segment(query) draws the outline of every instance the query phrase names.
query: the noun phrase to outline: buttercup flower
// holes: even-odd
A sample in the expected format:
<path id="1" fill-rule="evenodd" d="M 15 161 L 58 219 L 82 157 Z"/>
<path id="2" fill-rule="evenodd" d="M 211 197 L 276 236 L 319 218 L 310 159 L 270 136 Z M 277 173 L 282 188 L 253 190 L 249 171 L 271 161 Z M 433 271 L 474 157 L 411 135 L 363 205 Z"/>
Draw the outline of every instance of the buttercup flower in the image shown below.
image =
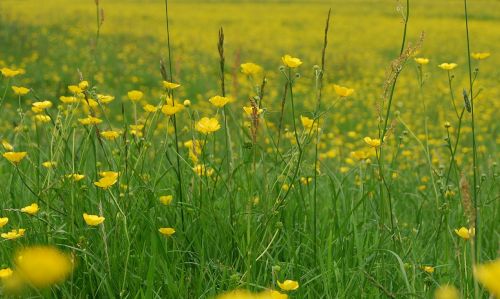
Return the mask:
<path id="1" fill-rule="evenodd" d="M 472 53 L 471 56 L 474 59 L 479 60 L 483 60 L 487 58 L 492 54 L 488 52 L 474 52 L 476 53 Z"/>
<path id="2" fill-rule="evenodd" d="M 457 64 L 455 63 L 443 63 L 439 65 L 438 66 L 438 67 L 444 70 L 451 70 L 457 67 Z"/>
<path id="3" fill-rule="evenodd" d="M 15 258 L 16 270 L 24 281 L 29 284 L 38 288 L 46 287 L 64 281 L 72 271 L 73 267 L 73 264 L 69 255 L 53 247 L 43 246 L 35 246 L 22 249 L 16 253 Z"/>
<path id="4" fill-rule="evenodd" d="M 16 76 L 23 73 L 21 70 L 16 70 L 5 67 L 4 67 L 0 69 L 0 73 L 1 72 L 3 76 L 8 78 Z"/>
<path id="5" fill-rule="evenodd" d="M 241 64 L 241 70 L 243 74 L 250 75 L 254 75 L 259 73 L 262 71 L 262 67 L 254 63 L 248 62 L 249 63 L 245 63 Z"/>
<path id="6" fill-rule="evenodd" d="M 9 220 L 8 217 L 0 217 L 0 228 L 4 226 L 8 223 Z"/>
<path id="7" fill-rule="evenodd" d="M 214 132 L 220 129 L 221 126 L 216 118 L 212 118 L 204 117 L 198 121 L 195 126 L 196 130 L 204 134 L 209 134 Z"/>
<path id="8" fill-rule="evenodd" d="M 128 97 L 131 101 L 137 101 L 141 100 L 143 96 L 143 92 L 136 90 L 132 90 L 127 93 Z"/>
<path id="9" fill-rule="evenodd" d="M 113 140 L 120 136 L 121 132 L 117 131 L 110 130 L 108 131 L 102 131 L 101 130 L 100 135 L 106 139 L 111 140 Z"/>
<path id="10" fill-rule="evenodd" d="M 460 237 L 465 240 L 467 240 L 474 236 L 475 232 L 475 229 L 473 228 L 468 229 L 464 227 L 460 227 L 462 228 L 456 229 L 454 230 L 456 234 Z"/>
<path id="11" fill-rule="evenodd" d="M 277 283 L 280 288 L 285 291 L 291 291 L 295 290 L 299 288 L 299 285 L 297 281 L 291 280 L 286 280 L 282 282 L 278 281 L 277 282 Z"/>
<path id="12" fill-rule="evenodd" d="M 435 272 L 435 268 L 431 266 L 424 266 L 423 265 L 422 270 L 430 274 L 434 273 Z"/>
<path id="13" fill-rule="evenodd" d="M 96 117 L 91 116 L 89 115 L 88 117 L 83 119 L 79 119 L 79 122 L 83 125 L 96 125 L 102 123 L 102 120 Z"/>
<path id="14" fill-rule="evenodd" d="M 219 108 L 221 108 L 225 106 L 230 100 L 228 97 L 216 96 L 209 98 L 209 102 L 213 104 L 215 106 Z"/>
<path id="15" fill-rule="evenodd" d="M 414 59 L 417 63 L 421 65 L 425 65 L 429 63 L 429 59 L 427 58 L 414 58 Z"/>
<path id="16" fill-rule="evenodd" d="M 282 61 L 284 65 L 290 68 L 295 68 L 301 65 L 302 63 L 302 61 L 298 58 L 293 57 L 289 55 L 285 55 L 282 57 Z"/>
<path id="17" fill-rule="evenodd" d="M 5 152 L 2 156 L 9 161 L 14 164 L 18 164 L 26 157 L 27 153 L 28 152 Z"/>
<path id="18" fill-rule="evenodd" d="M 0 279 L 4 279 L 12 276 L 13 272 L 10 268 L 2 268 L 4 269 L 0 269 Z"/>
<path id="19" fill-rule="evenodd" d="M 39 209 L 39 207 L 37 203 L 32 203 L 31 205 L 24 207 L 21 210 L 21 212 L 26 213 L 32 215 L 34 215 L 38 213 Z"/>
<path id="20" fill-rule="evenodd" d="M 160 196 L 160 202 L 165 205 L 170 205 L 173 199 L 173 196 L 171 195 L 163 195 L 165 196 Z"/>
<path id="21" fill-rule="evenodd" d="M 164 227 L 166 228 L 161 228 L 160 227 L 159 232 L 162 234 L 166 236 L 171 236 L 176 232 L 175 229 L 174 229 L 170 227 Z"/>
<path id="22" fill-rule="evenodd" d="M 163 81 L 162 83 L 164 88 L 170 90 L 177 88 L 182 85 L 179 84 L 166 81 Z"/>
<path id="23" fill-rule="evenodd" d="M 13 86 L 11 87 L 15 94 L 18 95 L 25 95 L 29 93 L 30 89 L 23 87 Z"/>
<path id="24" fill-rule="evenodd" d="M 10 240 L 19 238 L 23 236 L 24 236 L 26 230 L 24 229 L 14 229 L 7 233 L 3 233 L 0 235 L 2 238 Z"/>
<path id="25" fill-rule="evenodd" d="M 118 173 L 116 172 L 102 172 L 100 173 L 101 177 L 99 180 L 99 181 L 93 183 L 96 185 L 96 186 L 106 190 L 107 189 L 114 185 L 117 182 L 118 178 Z"/>
<path id="26" fill-rule="evenodd" d="M 380 146 L 381 144 L 381 140 L 379 139 L 373 139 L 370 137 L 366 137 L 362 140 L 364 140 L 366 144 L 367 144 L 371 147 L 373 147 L 375 148 Z"/>
<path id="27" fill-rule="evenodd" d="M 438 288 L 434 294 L 434 299 L 459 299 L 460 297 L 459 291 L 453 286 L 451 285 L 443 285 Z"/>
<path id="28" fill-rule="evenodd" d="M 354 89 L 349 88 L 342 86 L 334 84 L 333 86 L 336 94 L 341 97 L 346 97 L 352 95 L 354 91 Z"/>
<path id="29" fill-rule="evenodd" d="M 83 218 L 87 225 L 92 226 L 96 226 L 104 222 L 105 218 L 97 215 L 90 215 L 86 213 L 84 213 L 83 216 Z"/>
<path id="30" fill-rule="evenodd" d="M 493 295 L 497 298 L 500 298 L 500 259 L 495 259 L 497 260 L 492 261 L 479 265 L 474 268 L 474 275 L 477 280 Z"/>

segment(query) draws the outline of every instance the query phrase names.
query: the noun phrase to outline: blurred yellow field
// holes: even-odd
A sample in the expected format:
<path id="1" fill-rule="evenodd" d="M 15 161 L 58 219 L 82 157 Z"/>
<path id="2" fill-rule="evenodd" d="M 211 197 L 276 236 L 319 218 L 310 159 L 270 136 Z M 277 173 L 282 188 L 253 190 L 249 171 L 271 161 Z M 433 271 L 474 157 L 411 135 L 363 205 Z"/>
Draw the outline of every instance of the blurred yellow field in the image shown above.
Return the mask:
<path id="1" fill-rule="evenodd" d="M 37 298 L 388 298 L 477 298 L 500 297 L 498 164 L 500 92 L 500 2 L 487 0 L 399 1 L 392 0 L 278 1 L 1 0 L 0 5 L 0 133 L 2 160 L 0 164 L 1 233 L 0 274 L 2 296 L 33 296 Z M 46 277 L 35 269 L 48 268 Z"/>

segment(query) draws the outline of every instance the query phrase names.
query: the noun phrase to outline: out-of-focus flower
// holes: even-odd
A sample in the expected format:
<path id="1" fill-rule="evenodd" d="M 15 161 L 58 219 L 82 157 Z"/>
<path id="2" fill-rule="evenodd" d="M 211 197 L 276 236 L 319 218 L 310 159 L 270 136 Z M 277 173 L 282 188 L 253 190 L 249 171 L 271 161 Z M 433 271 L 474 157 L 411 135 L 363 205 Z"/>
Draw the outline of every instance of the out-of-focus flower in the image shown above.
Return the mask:
<path id="1" fill-rule="evenodd" d="M 435 291 L 434 295 L 434 299 L 459 299 L 460 297 L 459 291 L 452 285 L 442 285 Z"/>
<path id="2" fill-rule="evenodd" d="M 26 283 L 35 287 L 40 288 L 46 287 L 64 281 L 73 270 L 73 264 L 71 259 L 68 255 L 53 247 L 45 246 L 36 246 L 24 248 L 17 252 L 15 256 L 15 262 L 16 266 L 15 270 Z"/>
<path id="3" fill-rule="evenodd" d="M 496 259 L 496 260 L 485 263 L 479 265 L 474 268 L 474 274 L 476 279 L 493 295 L 498 298 L 500 298 L 500 259 Z"/>
<path id="4" fill-rule="evenodd" d="M 487 58 L 492 54 L 488 52 L 475 52 L 471 54 L 471 57 L 474 59 L 479 60 L 483 60 Z"/>
<path id="5" fill-rule="evenodd" d="M 167 81 L 163 81 L 162 83 L 164 88 L 170 90 L 172 90 L 181 86 L 180 84 L 175 83 Z"/>
<path id="6" fill-rule="evenodd" d="M 336 94 L 341 97 L 347 97 L 354 93 L 354 89 L 342 86 L 335 84 L 333 86 Z"/>
<path id="7" fill-rule="evenodd" d="M 414 58 L 414 59 L 417 63 L 421 65 L 425 65 L 429 63 L 429 59 L 427 58 L 423 58 L 419 57 L 421 58 Z"/>
<path id="8" fill-rule="evenodd" d="M 143 96 L 143 92 L 136 90 L 132 90 L 127 93 L 128 98 L 132 101 L 137 101 L 141 100 Z"/>
<path id="9" fill-rule="evenodd" d="M 159 198 L 161 203 L 165 205 L 170 205 L 173 199 L 173 196 L 171 195 L 163 195 L 165 196 L 160 196 L 160 198 Z"/>
<path id="10" fill-rule="evenodd" d="M 255 75 L 261 72 L 262 71 L 262 67 L 254 63 L 248 62 L 249 63 L 245 63 L 241 64 L 241 70 L 243 74 L 248 75 Z"/>
<path id="11" fill-rule="evenodd" d="M 443 63 L 439 65 L 438 66 L 438 67 L 444 70 L 451 70 L 457 67 L 457 64 L 455 63 Z"/>
<path id="12" fill-rule="evenodd" d="M 29 93 L 30 89 L 23 87 L 13 86 L 11 87 L 15 94 L 18 95 L 25 95 Z"/>

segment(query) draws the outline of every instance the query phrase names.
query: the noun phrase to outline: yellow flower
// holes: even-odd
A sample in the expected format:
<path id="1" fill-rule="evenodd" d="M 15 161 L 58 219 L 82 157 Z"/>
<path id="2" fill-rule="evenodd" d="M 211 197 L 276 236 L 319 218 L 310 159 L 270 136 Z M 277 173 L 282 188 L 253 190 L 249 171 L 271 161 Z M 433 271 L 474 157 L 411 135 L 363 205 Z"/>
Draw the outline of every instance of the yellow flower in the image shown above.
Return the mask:
<path id="1" fill-rule="evenodd" d="M 10 240 L 15 239 L 22 237 L 25 233 L 26 230 L 24 229 L 14 229 L 7 233 L 3 233 L 0 235 L 2 238 Z"/>
<path id="2" fill-rule="evenodd" d="M 101 130 L 100 135 L 106 139 L 111 140 L 113 140 L 117 138 L 121 133 L 122 132 L 111 130 L 107 131 L 102 131 Z"/>
<path id="3" fill-rule="evenodd" d="M 48 169 L 51 168 L 55 167 L 57 164 L 57 162 L 53 161 L 45 161 L 47 162 L 43 162 L 42 165 L 44 167 Z"/>
<path id="4" fill-rule="evenodd" d="M 86 177 L 85 176 L 85 175 L 80 174 L 76 173 L 72 174 L 66 175 L 67 178 L 71 179 L 76 182 L 81 180 Z"/>
<path id="5" fill-rule="evenodd" d="M 75 103 L 77 103 L 78 102 L 78 98 L 77 98 L 73 96 L 61 96 L 60 95 L 59 100 L 62 102 L 66 104 Z"/>
<path id="6" fill-rule="evenodd" d="M 216 299 L 287 299 L 289 295 L 283 294 L 275 290 L 265 290 L 261 292 L 257 293 L 255 293 L 245 290 L 234 290 L 221 294 L 216 297 Z"/>
<path id="7" fill-rule="evenodd" d="M 335 84 L 333 86 L 336 94 L 341 97 L 346 97 L 351 95 L 354 91 L 354 89 L 349 88 Z"/>
<path id="8" fill-rule="evenodd" d="M 79 119 L 79 122 L 83 125 L 96 125 L 102 123 L 102 120 L 96 117 L 90 116 L 90 114 L 87 118 Z"/>
<path id="9" fill-rule="evenodd" d="M 215 106 L 219 108 L 221 108 L 225 106 L 230 100 L 228 97 L 216 96 L 209 98 L 209 102 L 213 104 Z"/>
<path id="10" fill-rule="evenodd" d="M 104 104 L 108 104 L 109 103 L 115 99 L 115 97 L 110 95 L 106 95 L 98 94 L 97 96 L 97 100 L 100 102 Z"/>
<path id="11" fill-rule="evenodd" d="M 305 129 L 310 130 L 312 129 L 314 124 L 314 120 L 305 116 L 300 116 L 300 119 L 302 124 Z"/>
<path id="12" fill-rule="evenodd" d="M 101 177 L 98 182 L 94 182 L 94 185 L 103 189 L 107 189 L 114 185 L 117 181 L 118 179 L 118 174 L 117 172 L 113 172 L 109 171 L 111 172 L 102 172 L 100 173 Z"/>
<path id="13" fill-rule="evenodd" d="M 291 291 L 295 290 L 299 288 L 299 285 L 297 281 L 290 280 L 286 280 L 283 282 L 277 281 L 277 283 L 280 288 L 285 291 Z"/>
<path id="14" fill-rule="evenodd" d="M 146 112 L 153 113 L 157 111 L 158 109 L 159 108 L 150 104 L 147 104 L 143 106 L 143 108 Z"/>
<path id="15" fill-rule="evenodd" d="M 254 63 L 248 62 L 249 63 L 245 63 L 241 64 L 241 72 L 247 75 L 254 75 L 259 73 L 262 71 L 262 67 Z"/>
<path id="16" fill-rule="evenodd" d="M 475 234 L 475 229 L 473 228 L 468 229 L 464 227 L 460 227 L 462 228 L 456 229 L 454 230 L 456 234 L 460 237 L 465 240 L 467 240 L 474 236 Z"/>
<path id="17" fill-rule="evenodd" d="M 180 86 L 182 85 L 179 84 L 166 81 L 163 81 L 162 83 L 164 88 L 170 90 L 172 90 L 179 87 Z"/>
<path id="18" fill-rule="evenodd" d="M 18 95 L 25 95 L 29 93 L 30 89 L 23 87 L 13 86 L 11 87 L 15 94 Z"/>
<path id="19" fill-rule="evenodd" d="M 127 95 L 128 95 L 128 98 L 132 101 L 137 101 L 141 100 L 143 96 L 143 92 L 136 90 L 131 90 L 133 91 L 129 91 Z"/>
<path id="20" fill-rule="evenodd" d="M 32 103 L 32 111 L 36 113 L 40 113 L 44 111 L 44 110 L 49 108 L 53 106 L 52 102 L 45 100 L 47 101 L 41 101 Z"/>
<path id="21" fill-rule="evenodd" d="M 301 65 L 302 63 L 302 62 L 299 58 L 293 57 L 289 55 L 284 55 L 282 58 L 282 63 L 283 61 L 284 65 L 290 68 L 295 68 Z"/>
<path id="22" fill-rule="evenodd" d="M 172 106 L 172 104 L 167 102 L 167 103 L 163 105 L 161 110 L 162 112 L 163 113 L 168 116 L 171 116 L 182 110 L 184 107 L 185 106 L 179 103 L 174 103 Z"/>
<path id="23" fill-rule="evenodd" d="M 204 117 L 198 121 L 195 126 L 196 130 L 204 134 L 209 134 L 214 132 L 220 129 L 220 125 L 217 119 L 213 118 Z"/>
<path id="24" fill-rule="evenodd" d="M 190 107 L 191 105 L 191 101 L 189 99 L 185 99 L 187 100 L 184 100 L 183 105 L 186 107 Z"/>
<path id="25" fill-rule="evenodd" d="M 165 205 L 170 205 L 173 199 L 173 196 L 171 195 L 163 195 L 165 196 L 160 196 L 160 202 Z"/>
<path id="26" fill-rule="evenodd" d="M 364 142 L 370 146 L 370 147 L 374 147 L 375 148 L 380 146 L 381 144 L 381 140 L 379 139 L 373 139 L 370 137 L 365 137 L 364 140 Z"/>
<path id="27" fill-rule="evenodd" d="M 434 295 L 434 299 L 459 299 L 460 297 L 459 291 L 452 285 L 442 285 L 435 291 Z"/>
<path id="28" fill-rule="evenodd" d="M 86 213 L 84 213 L 83 216 L 83 218 L 87 225 L 92 226 L 96 226 L 104 222 L 105 218 L 97 215 L 90 215 Z"/>
<path id="29" fill-rule="evenodd" d="M 8 278 L 12 276 L 13 272 L 10 268 L 2 268 L 4 269 L 0 269 L 0 279 L 3 279 Z"/>
<path id="30" fill-rule="evenodd" d="M 27 153 L 28 152 L 5 152 L 3 155 L 3 157 L 12 163 L 17 164 L 18 164 L 26 157 Z"/>
<path id="31" fill-rule="evenodd" d="M 243 109 L 246 115 L 251 116 L 254 114 L 254 108 L 251 106 L 244 106 Z M 261 109 L 256 110 L 256 115 L 260 115 L 264 110 L 260 108 Z"/>
<path id="32" fill-rule="evenodd" d="M 22 212 L 32 215 L 36 215 L 38 213 L 39 209 L 39 207 L 37 203 L 33 203 L 30 205 L 22 208 L 21 211 Z"/>
<path id="33" fill-rule="evenodd" d="M 50 116 L 43 114 L 38 114 L 36 115 L 35 116 L 35 120 L 41 123 L 46 123 L 50 122 L 51 118 Z"/>
<path id="34" fill-rule="evenodd" d="M 479 265 L 474 268 L 474 274 L 476 279 L 487 289 L 488 289 L 491 294 L 500 299 L 500 259 L 496 259 L 487 263 Z"/>
<path id="35" fill-rule="evenodd" d="M 5 150 L 9 151 L 13 151 L 14 149 L 14 147 L 6 140 L 2 140 L 2 146 L 3 146 Z"/>
<path id="36" fill-rule="evenodd" d="M 457 67 L 457 64 L 455 63 L 443 63 L 439 65 L 438 66 L 438 67 L 444 70 L 451 70 Z"/>
<path id="37" fill-rule="evenodd" d="M 89 82 L 87 81 L 81 81 L 78 85 L 78 87 L 82 90 L 86 90 L 89 86 Z"/>
<path id="38" fill-rule="evenodd" d="M 429 63 L 429 59 L 427 58 L 414 58 L 414 59 L 417 63 L 421 65 L 425 65 Z"/>
<path id="39" fill-rule="evenodd" d="M 3 76 L 8 78 L 16 76 L 23 73 L 21 70 L 15 70 L 5 67 L 1 69 L 0 68 L 0 72 L 1 72 Z"/>
<path id="40" fill-rule="evenodd" d="M 73 264 L 70 256 L 53 247 L 45 246 L 35 246 L 22 249 L 16 253 L 15 257 L 16 269 L 22 279 L 29 284 L 38 288 L 42 288 L 65 280 L 73 270 Z"/>
<path id="41" fill-rule="evenodd" d="M 166 236 L 171 236 L 176 232 L 174 228 L 168 227 L 164 227 L 166 228 L 161 228 L 160 227 L 159 232 L 162 234 Z"/>
<path id="42" fill-rule="evenodd" d="M 487 58 L 492 54 L 488 52 L 475 52 L 471 54 L 471 57 L 477 60 L 483 60 Z"/>
<path id="43" fill-rule="evenodd" d="M 0 228 L 4 226 L 8 223 L 9 219 L 8 217 L 0 217 Z"/>
<path id="44" fill-rule="evenodd" d="M 193 171 L 199 176 L 210 176 L 213 174 L 214 170 L 211 168 L 210 167 L 208 168 L 204 165 L 199 164 L 194 167 L 193 166 Z"/>
<path id="45" fill-rule="evenodd" d="M 68 88 L 69 91 L 74 94 L 78 94 L 82 93 L 82 89 L 79 86 L 75 85 L 69 85 Z"/>
<path id="46" fill-rule="evenodd" d="M 434 273 L 435 269 L 434 267 L 430 266 L 424 266 L 423 265 L 422 270 L 430 274 Z"/>

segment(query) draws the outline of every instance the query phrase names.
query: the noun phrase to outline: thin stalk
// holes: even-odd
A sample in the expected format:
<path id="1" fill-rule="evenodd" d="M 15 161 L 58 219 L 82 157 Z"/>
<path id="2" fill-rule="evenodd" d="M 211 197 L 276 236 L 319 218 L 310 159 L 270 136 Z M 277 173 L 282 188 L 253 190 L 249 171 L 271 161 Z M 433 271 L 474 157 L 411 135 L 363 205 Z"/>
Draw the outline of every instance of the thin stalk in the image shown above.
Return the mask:
<path id="1" fill-rule="evenodd" d="M 468 62 L 469 84 L 471 115 L 472 142 L 473 160 L 473 198 L 475 215 L 476 215 L 474 224 L 475 230 L 474 254 L 472 255 L 473 261 L 473 265 L 480 261 L 478 259 L 480 237 L 479 218 L 478 204 L 477 179 L 477 154 L 475 134 L 474 100 L 472 71 L 471 62 L 470 41 L 469 32 L 468 17 L 467 0 L 464 0 L 464 9 L 466 33 Z M 474 281 L 475 298 L 479 298 L 479 291 L 478 284 L 476 280 Z"/>
<path id="2" fill-rule="evenodd" d="M 176 115 L 174 114 L 172 118 L 174 129 L 175 138 L 176 158 L 177 169 L 176 171 L 178 182 L 179 202 L 180 206 L 181 218 L 181 227 L 184 228 L 184 216 L 183 199 L 182 176 L 182 172 L 180 164 L 180 157 L 178 141 L 178 130 L 177 126 Z M 173 83 L 172 60 L 172 52 L 170 38 L 169 22 L 168 9 L 168 0 L 165 0 L 165 8 L 166 26 L 167 42 L 168 54 L 169 76 L 169 81 Z M 172 100 L 172 105 L 175 105 L 173 98 L 173 89 L 170 93 Z"/>

